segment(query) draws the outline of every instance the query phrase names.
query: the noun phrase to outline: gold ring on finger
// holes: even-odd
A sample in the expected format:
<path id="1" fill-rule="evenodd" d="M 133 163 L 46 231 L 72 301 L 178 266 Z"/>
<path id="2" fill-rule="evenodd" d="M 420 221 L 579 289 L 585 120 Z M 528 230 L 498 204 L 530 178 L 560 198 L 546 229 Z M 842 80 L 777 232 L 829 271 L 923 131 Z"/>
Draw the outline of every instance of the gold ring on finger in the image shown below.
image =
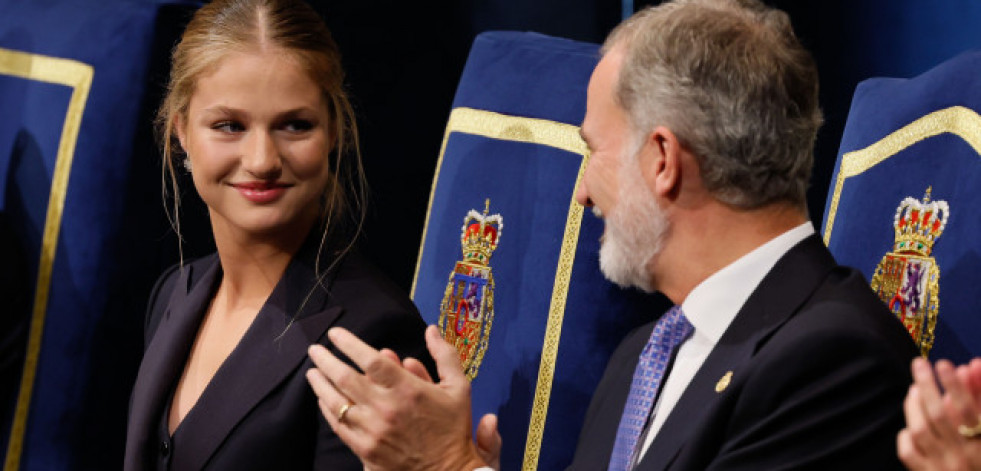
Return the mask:
<path id="1" fill-rule="evenodd" d="M 338 410 L 337 417 L 338 422 L 344 423 L 343 422 L 346 415 L 353 405 L 353 404 L 349 403 L 346 403 Z"/>
<path id="2" fill-rule="evenodd" d="M 978 423 L 972 427 L 971 426 L 961 425 L 958 427 L 958 431 L 961 436 L 965 438 L 972 439 L 981 436 L 981 417 L 979 417 Z"/>

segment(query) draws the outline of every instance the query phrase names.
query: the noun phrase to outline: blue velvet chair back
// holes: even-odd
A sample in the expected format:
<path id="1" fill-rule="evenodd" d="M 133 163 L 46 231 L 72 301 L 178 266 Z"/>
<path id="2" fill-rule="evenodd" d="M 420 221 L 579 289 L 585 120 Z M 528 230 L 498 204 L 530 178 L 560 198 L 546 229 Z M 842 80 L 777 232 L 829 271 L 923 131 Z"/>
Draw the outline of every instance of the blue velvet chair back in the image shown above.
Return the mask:
<path id="1" fill-rule="evenodd" d="M 586 85 L 598 58 L 598 46 L 529 33 L 491 32 L 476 37 L 453 104 L 435 176 L 413 289 L 413 298 L 428 322 L 439 325 L 445 337 L 457 346 L 472 381 L 474 420 L 489 412 L 498 413 L 504 442 L 502 469 L 562 469 L 570 462 L 585 411 L 612 350 L 628 330 L 666 310 L 666 300 L 620 290 L 602 277 L 597 261 L 602 222 L 574 201 L 574 192 L 589 154 L 577 131 L 585 111 Z"/>
<path id="2" fill-rule="evenodd" d="M 162 85 L 174 34 L 163 34 L 179 27 L 189 8 L 165 0 L 80 2 L 73 0 L 55 0 L 40 2 L 5 1 L 0 9 L 0 306 L 0 456 L 5 470 L 118 469 L 122 460 L 129 395 L 142 352 L 142 331 L 147 293 L 162 268 L 164 255 L 157 248 L 168 229 L 161 210 L 160 159 L 152 138 L 152 81 Z"/>
<path id="3" fill-rule="evenodd" d="M 981 52 L 962 54 L 913 79 L 878 78 L 865 81 L 857 87 L 845 129 L 825 211 L 824 239 L 839 263 L 860 268 L 881 298 L 905 324 L 924 355 L 934 359 L 947 358 L 960 362 L 981 354 L 981 292 L 976 286 L 981 277 L 981 190 L 981 115 Z"/>

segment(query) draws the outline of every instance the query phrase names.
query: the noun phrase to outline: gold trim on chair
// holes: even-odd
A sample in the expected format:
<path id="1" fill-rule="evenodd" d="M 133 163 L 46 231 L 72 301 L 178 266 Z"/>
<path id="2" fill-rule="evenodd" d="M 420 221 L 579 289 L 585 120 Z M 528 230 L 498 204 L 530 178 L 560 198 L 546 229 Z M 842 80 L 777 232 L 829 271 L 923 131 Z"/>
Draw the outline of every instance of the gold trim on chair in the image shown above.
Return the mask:
<path id="1" fill-rule="evenodd" d="M 426 218 L 411 293 L 414 298 L 433 202 L 446 147 L 451 133 L 458 132 L 502 140 L 522 142 L 549 146 L 583 156 L 575 185 L 572 189 L 568 214 L 553 287 L 532 411 L 529 424 L 522 470 L 537 470 L 554 374 L 566 302 L 584 208 L 575 201 L 575 191 L 582 177 L 588 157 L 588 148 L 582 140 L 577 126 L 546 120 L 511 116 L 488 111 L 461 107 L 452 110 L 444 135 L 428 204 Z"/>
<path id="2" fill-rule="evenodd" d="M 865 148 L 842 155 L 840 167 L 833 190 L 824 232 L 824 241 L 826 245 L 829 243 L 844 183 L 847 178 L 859 175 L 916 143 L 943 133 L 950 133 L 959 137 L 969 144 L 975 152 L 981 155 L 981 116 L 971 109 L 960 106 L 955 106 L 929 113 Z"/>
<path id="3" fill-rule="evenodd" d="M 5 75 L 70 87 L 72 91 L 61 133 L 50 190 L 41 248 L 40 260 L 25 361 L 4 467 L 4 471 L 13 471 L 19 468 L 25 432 L 41 345 L 53 267 L 72 162 L 84 110 L 94 75 L 93 66 L 72 60 L 38 55 L 0 48 L 0 75 Z"/>
<path id="4" fill-rule="evenodd" d="M 528 432 L 522 469 L 526 471 L 537 469 L 554 375 L 562 325 L 581 224 L 584 208 L 575 201 L 574 193 L 581 181 L 588 158 L 588 151 L 583 153 L 583 159 L 578 173 L 571 200 L 553 288 L 536 389 Z M 577 127 L 575 137 L 579 136 Z"/>

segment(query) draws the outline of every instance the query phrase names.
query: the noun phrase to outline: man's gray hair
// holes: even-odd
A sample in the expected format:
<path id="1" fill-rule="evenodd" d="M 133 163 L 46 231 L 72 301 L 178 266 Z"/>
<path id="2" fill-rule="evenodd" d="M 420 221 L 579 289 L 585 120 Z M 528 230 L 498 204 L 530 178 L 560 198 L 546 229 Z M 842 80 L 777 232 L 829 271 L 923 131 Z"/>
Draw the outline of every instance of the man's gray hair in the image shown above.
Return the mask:
<path id="1" fill-rule="evenodd" d="M 813 160 L 813 146 L 822 117 L 818 102 L 818 75 L 812 56 L 799 44 L 786 13 L 767 7 L 756 0 L 678 0 L 640 11 L 615 29 L 604 44 L 604 54 L 613 48 L 623 48 L 624 60 L 614 96 L 628 114 L 635 134 L 643 137 L 657 126 L 666 126 L 695 154 L 704 184 L 717 200 L 736 207 L 750 209 L 776 202 L 792 202 L 803 208 L 806 204 L 806 191 Z"/>

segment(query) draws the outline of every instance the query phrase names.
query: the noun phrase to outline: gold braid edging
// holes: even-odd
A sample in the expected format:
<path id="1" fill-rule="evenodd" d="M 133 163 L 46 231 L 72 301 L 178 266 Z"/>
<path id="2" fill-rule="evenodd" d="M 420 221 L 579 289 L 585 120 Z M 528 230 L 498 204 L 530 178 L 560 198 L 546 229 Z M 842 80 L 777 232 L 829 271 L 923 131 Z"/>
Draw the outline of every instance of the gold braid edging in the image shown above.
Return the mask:
<path id="1" fill-rule="evenodd" d="M 433 200 L 435 196 L 447 144 L 451 133 L 458 132 L 496 139 L 545 145 L 585 156 L 589 151 L 579 134 L 577 126 L 547 120 L 512 116 L 488 111 L 462 107 L 457 107 L 451 112 L 444 135 L 431 188 L 417 262 L 409 297 L 415 298 L 415 292 L 432 210 Z"/>
<path id="2" fill-rule="evenodd" d="M 528 471 L 537 469 L 554 375 L 562 326 L 570 282 L 584 209 L 573 197 L 570 206 L 556 273 L 542 353 L 536 390 L 529 427 L 522 470 Z M 573 191 L 578 187 L 582 178 L 588 158 L 584 155 Z"/>
<path id="3" fill-rule="evenodd" d="M 842 155 L 840 167 L 834 186 L 823 237 L 826 246 L 830 240 L 845 180 L 851 177 L 859 175 L 916 143 L 943 133 L 952 133 L 967 142 L 977 154 L 981 154 L 981 116 L 969 108 L 958 105 L 930 113 L 886 136 L 882 139 L 865 148 Z"/>
<path id="4" fill-rule="evenodd" d="M 72 90 L 60 138 L 50 190 L 44 227 L 38 273 L 24 365 L 3 471 L 14 471 L 19 468 L 27 422 L 39 358 L 53 267 L 70 172 L 85 106 L 94 75 L 93 66 L 76 61 L 33 54 L 0 48 L 0 74 L 31 80 L 67 86 Z"/>

